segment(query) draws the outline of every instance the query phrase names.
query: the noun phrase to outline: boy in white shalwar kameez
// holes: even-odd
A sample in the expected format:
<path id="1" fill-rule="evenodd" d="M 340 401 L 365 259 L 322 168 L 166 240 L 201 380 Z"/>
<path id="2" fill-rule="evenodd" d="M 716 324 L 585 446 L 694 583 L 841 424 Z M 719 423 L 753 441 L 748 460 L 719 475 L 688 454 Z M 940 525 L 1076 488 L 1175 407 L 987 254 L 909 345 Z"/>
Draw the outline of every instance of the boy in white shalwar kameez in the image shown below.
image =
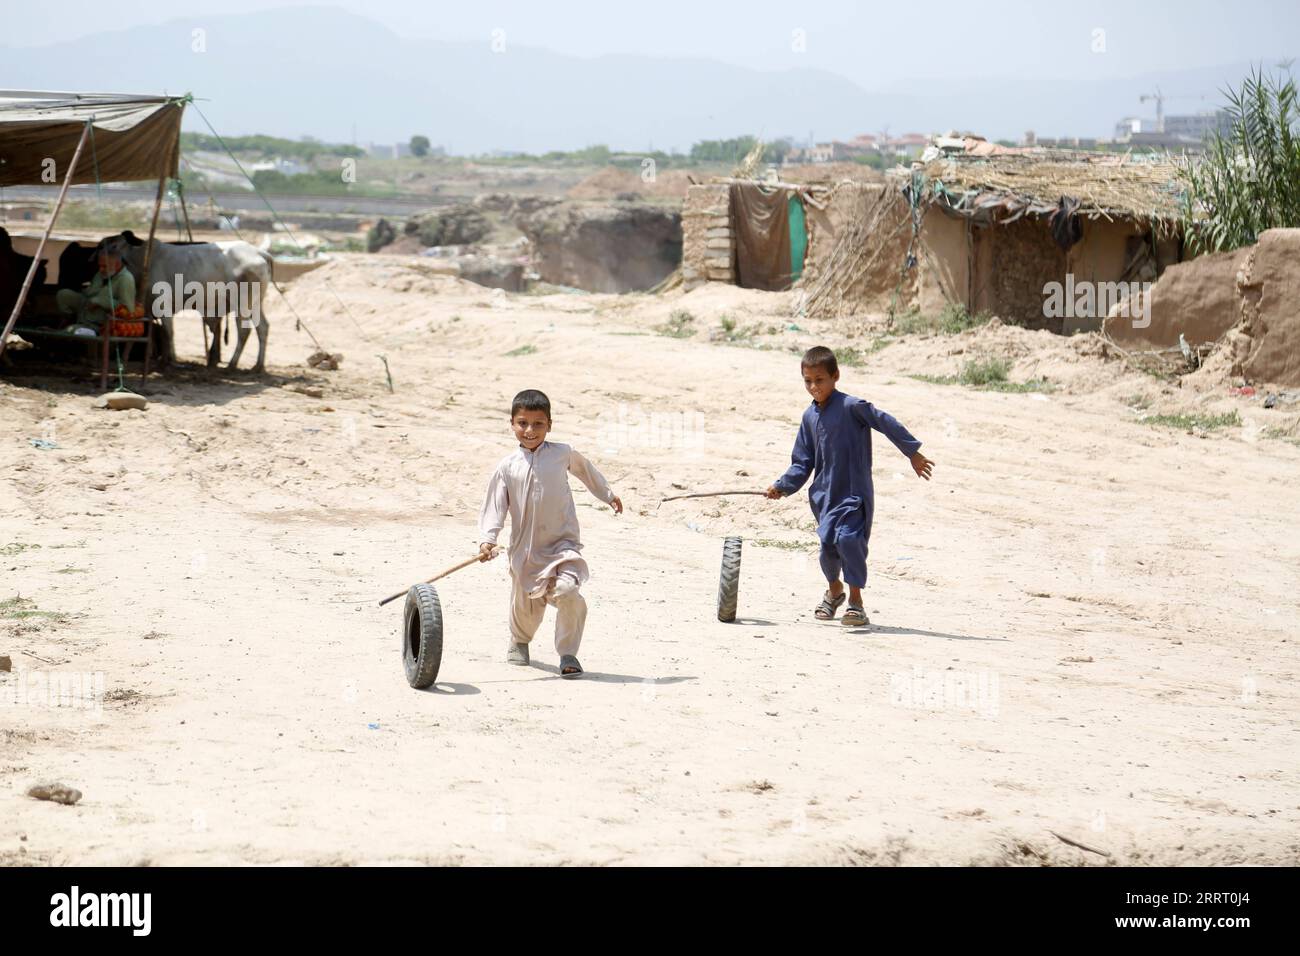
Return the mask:
<path id="1" fill-rule="evenodd" d="M 509 514 L 512 529 L 509 553 L 512 588 L 510 621 L 511 645 L 506 659 L 512 664 L 529 664 L 528 646 L 540 625 L 548 602 L 557 609 L 555 640 L 562 678 L 577 677 L 583 672 L 577 658 L 586 616 L 586 603 L 579 590 L 590 574 L 581 553 L 582 545 L 568 474 L 573 474 L 600 500 L 610 505 L 616 514 L 622 514 L 622 503 L 595 466 L 569 446 L 544 440 L 552 425 L 549 399 L 538 390 L 525 390 L 514 397 L 511 410 L 511 425 L 520 446 L 500 462 L 490 478 L 479 522 L 481 561 L 494 557 L 497 538 Z"/>

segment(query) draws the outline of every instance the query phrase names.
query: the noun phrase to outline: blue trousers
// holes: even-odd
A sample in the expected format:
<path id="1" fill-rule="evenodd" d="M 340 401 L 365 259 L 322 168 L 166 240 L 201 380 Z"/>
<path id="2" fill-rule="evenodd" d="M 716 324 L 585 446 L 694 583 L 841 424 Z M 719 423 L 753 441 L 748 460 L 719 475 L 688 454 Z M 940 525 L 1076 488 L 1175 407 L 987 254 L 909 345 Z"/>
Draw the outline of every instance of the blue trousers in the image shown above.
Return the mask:
<path id="1" fill-rule="evenodd" d="M 836 537 L 832 543 L 822 543 L 819 560 L 821 567 L 828 582 L 838 580 L 842 572 L 844 580 L 848 585 L 861 588 L 865 586 L 867 578 L 866 561 L 868 547 L 866 535 L 860 533 Z"/>

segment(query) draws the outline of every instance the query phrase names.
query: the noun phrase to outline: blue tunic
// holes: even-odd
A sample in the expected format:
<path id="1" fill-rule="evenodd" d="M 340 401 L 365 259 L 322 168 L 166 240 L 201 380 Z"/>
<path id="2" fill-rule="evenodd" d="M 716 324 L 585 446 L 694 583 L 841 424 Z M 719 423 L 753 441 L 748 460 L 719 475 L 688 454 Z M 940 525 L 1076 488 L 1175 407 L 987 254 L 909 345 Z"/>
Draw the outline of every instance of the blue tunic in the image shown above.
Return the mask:
<path id="1" fill-rule="evenodd" d="M 809 497 L 811 509 L 818 522 L 818 536 L 824 546 L 834 546 L 839 538 L 869 538 L 874 508 L 871 428 L 881 431 L 909 459 L 922 446 L 895 417 L 866 401 L 835 390 L 820 409 L 814 400 L 804 412 L 791 457 L 792 465 L 773 485 L 785 495 L 796 493 L 812 475 Z"/>

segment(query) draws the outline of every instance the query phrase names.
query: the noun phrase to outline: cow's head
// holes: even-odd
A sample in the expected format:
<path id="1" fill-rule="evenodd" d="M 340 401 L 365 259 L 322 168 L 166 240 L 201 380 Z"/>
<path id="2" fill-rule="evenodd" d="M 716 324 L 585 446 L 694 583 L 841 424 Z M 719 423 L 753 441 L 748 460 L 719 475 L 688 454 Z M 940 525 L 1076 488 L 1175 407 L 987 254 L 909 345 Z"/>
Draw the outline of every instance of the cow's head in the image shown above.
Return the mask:
<path id="1" fill-rule="evenodd" d="M 131 230 L 125 230 L 121 233 L 103 238 L 98 245 L 96 252 L 101 255 L 106 254 L 122 257 L 129 251 L 144 246 L 143 242 Z"/>

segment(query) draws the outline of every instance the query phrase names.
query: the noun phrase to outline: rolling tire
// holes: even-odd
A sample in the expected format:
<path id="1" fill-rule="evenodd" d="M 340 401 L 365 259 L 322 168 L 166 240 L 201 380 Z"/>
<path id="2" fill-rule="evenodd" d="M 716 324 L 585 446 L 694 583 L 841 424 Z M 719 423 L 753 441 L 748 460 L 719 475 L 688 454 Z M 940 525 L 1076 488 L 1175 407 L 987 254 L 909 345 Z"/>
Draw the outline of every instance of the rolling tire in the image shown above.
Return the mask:
<path id="1" fill-rule="evenodd" d="M 735 620 L 737 611 L 742 542 L 741 537 L 727 537 L 724 543 L 717 607 L 717 620 L 728 623 Z"/>
<path id="2" fill-rule="evenodd" d="M 408 592 L 405 604 L 402 636 L 403 662 L 406 679 L 412 688 L 423 689 L 434 684 L 440 667 L 443 645 L 443 630 L 442 613 L 436 589 L 430 583 L 412 586 Z"/>

